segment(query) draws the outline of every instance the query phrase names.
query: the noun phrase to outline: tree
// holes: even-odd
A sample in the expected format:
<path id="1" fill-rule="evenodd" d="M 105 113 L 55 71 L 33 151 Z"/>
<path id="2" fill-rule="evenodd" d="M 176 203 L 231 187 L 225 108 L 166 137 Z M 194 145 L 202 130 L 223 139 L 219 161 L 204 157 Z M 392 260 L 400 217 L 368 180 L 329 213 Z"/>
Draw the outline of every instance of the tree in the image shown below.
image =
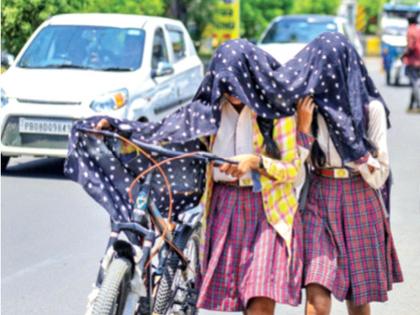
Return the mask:
<path id="1" fill-rule="evenodd" d="M 385 2 L 388 2 L 385 0 L 379 0 L 375 1 L 369 0 L 359 0 L 358 5 L 362 6 L 365 11 L 367 27 L 365 32 L 372 34 L 376 33 L 378 21 L 378 17 L 380 13 Z"/>
<path id="2" fill-rule="evenodd" d="M 328 14 L 335 15 L 340 4 L 341 0 L 301 0 L 297 1 L 293 0 L 241 0 L 241 10 L 242 36 L 255 39 L 256 37 L 260 36 L 271 20 L 278 16 L 289 14 Z"/>
<path id="3" fill-rule="evenodd" d="M 311 0 L 298 0 L 300 1 L 295 1 L 293 7 L 291 11 L 293 13 L 304 14 L 302 13 L 309 14 L 322 14 L 333 15 L 337 14 L 337 10 L 340 4 L 341 0 L 319 0 L 315 1 Z"/>
<path id="4" fill-rule="evenodd" d="M 165 0 L 67 0 L 2 0 L 1 7 L 2 29 L 1 28 L 2 44 L 3 48 L 12 54 L 16 55 L 30 36 L 40 24 L 50 17 L 57 14 L 76 12 L 123 13 L 154 15 L 163 15 L 166 9 Z"/>
<path id="5" fill-rule="evenodd" d="M 1 4 L 1 11 L 2 27 L 1 31 L 2 43 L 2 47 L 12 54 L 16 55 L 33 32 L 39 25 L 51 16 L 60 13 L 74 12 L 82 9 L 83 5 L 83 1 L 77 0 L 33 0 L 29 1 L 23 0 L 3 0 Z"/>
<path id="6" fill-rule="evenodd" d="M 155 15 L 162 16 L 165 12 L 165 0 L 88 0 L 89 5 L 85 7 L 84 12 L 114 13 L 138 14 L 141 15 Z"/>
<path id="7" fill-rule="evenodd" d="M 263 31 L 267 26 L 271 20 L 278 16 L 289 13 L 293 5 L 293 0 L 241 0 L 241 22 L 242 36 L 248 38 L 254 39 L 261 35 Z"/>
<path id="8" fill-rule="evenodd" d="M 167 16 L 177 19 L 181 20 L 188 28 L 194 41 L 199 41 L 202 37 L 204 31 L 206 27 L 213 19 L 214 15 L 216 2 L 221 0 L 166 0 Z"/>

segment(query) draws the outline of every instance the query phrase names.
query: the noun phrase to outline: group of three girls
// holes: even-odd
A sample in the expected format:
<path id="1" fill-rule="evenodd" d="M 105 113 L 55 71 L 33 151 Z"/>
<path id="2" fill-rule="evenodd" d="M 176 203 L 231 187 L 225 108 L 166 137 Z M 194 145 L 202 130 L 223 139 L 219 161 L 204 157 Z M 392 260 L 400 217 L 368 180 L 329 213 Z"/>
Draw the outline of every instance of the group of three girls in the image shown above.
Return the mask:
<path id="1" fill-rule="evenodd" d="M 275 303 L 300 304 L 302 287 L 306 288 L 306 314 L 331 314 L 331 293 L 340 301 L 346 300 L 349 315 L 370 314 L 369 303 L 373 301 L 384 302 L 393 283 L 403 281 L 389 226 L 385 186 L 390 174 L 386 134 L 388 126 L 388 110 L 367 73 L 362 61 L 345 37 L 331 33 L 322 35 L 310 44 L 286 65 L 280 66 L 269 55 L 244 40 L 228 42 L 217 50 L 211 62 L 205 79 L 195 98 L 215 105 L 218 130 L 206 140 L 209 150 L 218 155 L 236 160 L 238 164 L 224 164 L 219 167 L 209 167 L 204 202 L 206 213 L 205 217 L 201 285 L 197 307 L 220 311 L 240 311 L 246 314 L 274 314 Z M 301 193 L 304 198 L 298 203 L 296 190 L 304 182 Z"/>

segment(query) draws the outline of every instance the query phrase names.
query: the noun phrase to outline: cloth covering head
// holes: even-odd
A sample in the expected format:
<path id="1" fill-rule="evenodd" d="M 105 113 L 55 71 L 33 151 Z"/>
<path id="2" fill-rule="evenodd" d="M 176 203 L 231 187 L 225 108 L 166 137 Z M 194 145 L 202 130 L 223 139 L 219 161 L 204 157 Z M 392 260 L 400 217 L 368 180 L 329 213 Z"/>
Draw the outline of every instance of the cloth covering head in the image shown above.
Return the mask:
<path id="1" fill-rule="evenodd" d="M 328 32 L 319 36 L 311 42 L 291 60 L 282 66 L 271 56 L 251 43 L 245 40 L 235 40 L 227 42 L 217 49 L 210 63 L 208 71 L 194 99 L 212 106 L 212 115 L 217 125 L 220 120 L 220 109 L 218 103 L 223 94 L 227 93 L 238 98 L 245 104 L 249 106 L 262 118 L 271 119 L 287 116 L 295 113 L 295 106 L 298 99 L 310 95 L 314 96 L 320 114 L 325 118 L 332 139 L 337 150 L 344 162 L 356 161 L 366 155 L 368 151 L 373 149 L 367 138 L 367 122 L 366 107 L 372 100 L 377 99 L 383 104 L 388 116 L 389 111 L 370 77 L 362 60 L 355 49 L 345 36 L 339 33 Z"/>
<path id="2" fill-rule="evenodd" d="M 157 123 L 147 123 L 109 118 L 110 123 L 117 133 L 121 130 L 121 124 L 130 126 L 133 132 L 131 138 L 150 143 L 165 143 L 169 147 L 191 151 L 200 147 L 199 137 L 216 134 L 221 120 L 221 110 L 220 101 L 225 93 L 235 96 L 257 113 L 259 120 L 264 122 L 294 114 L 296 101 L 300 98 L 309 95 L 313 95 L 318 106 L 318 112 L 325 117 L 334 145 L 344 162 L 357 160 L 365 155 L 371 147 L 366 138 L 366 107 L 372 99 L 379 99 L 384 103 L 368 74 L 364 65 L 354 48 L 343 35 L 336 33 L 324 33 L 310 43 L 290 61 L 282 67 L 272 56 L 244 39 L 230 41 L 222 45 L 216 50 L 205 77 L 192 102 Z M 98 139 L 80 132 L 81 129 L 94 127 L 101 117 L 99 116 L 76 122 L 71 132 L 68 158 L 65 165 L 65 172 L 73 180 L 79 182 L 92 197 L 111 213 L 115 219 L 128 220 L 128 213 L 131 208 L 125 188 L 137 174 L 147 166 L 147 162 L 143 156 L 130 157 L 129 163 L 122 157 L 109 151 Z M 167 192 L 162 188 L 161 179 L 152 184 L 152 194 L 160 209 L 167 209 Z M 197 204 L 204 179 L 197 178 L 195 199 L 187 199 L 181 196 L 174 202 L 179 206 L 184 205 L 193 206 Z M 189 170 L 184 165 L 173 163 L 169 168 L 182 171 L 170 183 L 179 185 L 179 179 L 189 175 Z M 204 166 L 198 163 L 195 168 L 201 174 Z"/>
<path id="3" fill-rule="evenodd" d="M 278 73 L 279 85 L 286 87 L 283 97 L 290 102 L 306 95 L 313 95 L 318 106 L 318 111 L 325 119 L 333 142 L 341 158 L 345 162 L 355 161 L 364 156 L 372 148 L 367 138 L 367 106 L 374 99 L 380 100 L 385 108 L 389 127 L 389 111 L 368 73 L 363 61 L 355 49 L 344 35 L 337 33 L 324 33 L 312 41 L 281 69 Z"/>

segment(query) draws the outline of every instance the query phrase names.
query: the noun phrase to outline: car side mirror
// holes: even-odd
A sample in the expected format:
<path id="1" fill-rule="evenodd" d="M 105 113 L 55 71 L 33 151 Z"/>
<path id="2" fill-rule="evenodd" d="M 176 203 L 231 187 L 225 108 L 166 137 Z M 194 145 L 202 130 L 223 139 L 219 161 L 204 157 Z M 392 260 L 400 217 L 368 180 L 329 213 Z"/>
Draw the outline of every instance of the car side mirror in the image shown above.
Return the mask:
<path id="1" fill-rule="evenodd" d="M 156 69 L 153 69 L 151 74 L 152 78 L 166 76 L 166 75 L 170 75 L 174 73 L 174 69 L 172 65 L 170 63 L 161 61 L 163 62 L 161 62 L 158 63 Z"/>
<path id="2" fill-rule="evenodd" d="M 11 66 L 14 61 L 14 56 L 10 54 L 3 52 L 1 54 L 1 66 L 7 67 L 7 68 Z"/>

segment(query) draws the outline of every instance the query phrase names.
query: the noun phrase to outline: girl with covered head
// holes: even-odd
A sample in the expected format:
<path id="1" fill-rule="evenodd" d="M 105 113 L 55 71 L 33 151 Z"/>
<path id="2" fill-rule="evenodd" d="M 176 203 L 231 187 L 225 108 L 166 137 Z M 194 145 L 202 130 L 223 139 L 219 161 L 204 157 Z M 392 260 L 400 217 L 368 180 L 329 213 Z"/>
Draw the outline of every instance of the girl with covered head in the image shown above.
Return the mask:
<path id="1" fill-rule="evenodd" d="M 402 281 L 402 274 L 394 245 L 389 223 L 389 189 L 383 189 L 389 182 L 390 170 L 386 135 L 389 124 L 389 112 L 368 74 L 363 62 L 347 39 L 343 35 L 329 33 L 318 37 L 285 66 L 291 71 L 300 70 L 292 87 L 298 91 L 310 88 L 314 98 L 307 97 L 299 100 L 297 107 L 298 117 L 298 140 L 302 161 L 309 165 L 309 186 L 305 204 L 301 205 L 304 236 L 304 268 L 303 283 L 307 291 L 306 314 L 315 315 L 331 314 L 331 293 L 340 301 L 346 300 L 349 314 L 355 315 L 370 314 L 369 303 L 375 301 L 382 302 L 388 300 L 387 291 L 391 290 L 393 283 Z M 303 171 L 298 178 L 302 181 Z"/>
<path id="2" fill-rule="evenodd" d="M 123 161 L 101 154 L 101 141 L 78 132 L 82 127 L 112 128 L 117 132 L 123 127 L 132 131 L 131 138 L 152 143 L 159 143 L 188 151 L 200 149 L 200 141 L 205 140 L 208 150 L 218 155 L 237 161 L 238 165 L 226 164 L 219 167 L 208 166 L 203 200 L 204 210 L 202 266 L 201 286 L 197 306 L 201 308 L 223 311 L 243 311 L 249 314 L 273 314 L 275 303 L 299 304 L 301 300 L 302 248 L 301 226 L 297 211 L 297 201 L 293 184 L 299 171 L 300 163 L 296 139 L 296 125 L 294 103 L 282 98 L 283 89 L 278 85 L 275 73 L 281 67 L 272 57 L 246 40 L 235 40 L 223 44 L 215 53 L 205 77 L 192 102 L 158 123 L 145 123 L 101 117 L 96 117 L 77 122 L 71 135 L 66 172 L 72 179 L 79 182 L 91 196 L 107 209 L 114 219 L 120 221 L 129 220 L 132 208 L 125 188 L 145 167 L 141 157 L 127 159 Z M 161 210 L 167 207 L 167 202 L 157 178 L 152 181 L 151 195 Z M 174 202 L 176 211 L 196 205 L 197 199 L 185 201 L 182 196 Z M 169 173 L 172 189 L 176 189 L 188 173 L 188 169 L 177 178 Z M 173 163 L 166 168 L 168 172 L 182 171 L 186 164 L 177 166 Z"/>
<path id="3" fill-rule="evenodd" d="M 292 305 L 300 304 L 302 267 L 301 234 L 300 218 L 296 216 L 297 202 L 293 183 L 297 176 L 300 165 L 296 140 L 296 125 L 293 107 L 281 100 L 279 87 L 274 76 L 280 66 L 272 57 L 245 40 L 225 42 L 215 53 L 205 78 L 195 98 L 212 105 L 218 126 L 217 132 L 209 138 L 209 150 L 218 155 L 238 161 L 238 165 L 223 164 L 220 168 L 210 167 L 208 171 L 206 192 L 204 198 L 206 223 L 202 264 L 203 270 L 198 307 L 217 311 L 242 311 L 248 314 L 273 314 L 275 303 L 286 303 Z"/>

